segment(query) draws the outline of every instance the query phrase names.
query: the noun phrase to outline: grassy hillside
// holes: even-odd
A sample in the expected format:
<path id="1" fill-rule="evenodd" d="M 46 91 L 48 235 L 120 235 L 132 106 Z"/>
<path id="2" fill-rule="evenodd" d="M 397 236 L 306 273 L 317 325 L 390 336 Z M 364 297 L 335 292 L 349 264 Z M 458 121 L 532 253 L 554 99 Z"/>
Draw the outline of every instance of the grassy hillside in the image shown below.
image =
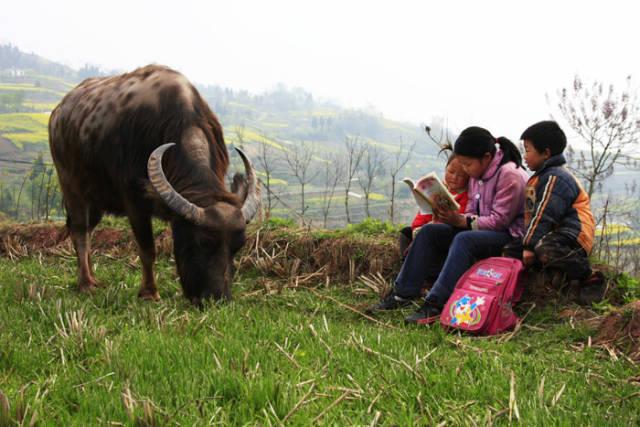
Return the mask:
<path id="1" fill-rule="evenodd" d="M 246 143 L 250 145 L 264 140 L 276 149 L 281 150 L 289 143 L 298 143 L 303 140 L 322 144 L 322 152 L 338 150 L 346 136 L 360 136 L 364 142 L 374 144 L 383 149 L 394 151 L 401 139 L 409 143 L 425 138 L 418 126 L 390 121 L 375 113 L 347 110 L 331 103 L 313 100 L 312 95 L 300 89 L 290 89 L 281 85 L 266 94 L 254 95 L 217 86 L 199 86 L 201 92 L 221 119 L 229 143 Z M 10 46 L 0 46 L 0 114 L 0 137 L 11 142 L 19 149 L 25 149 L 25 144 L 41 144 L 47 139 L 42 137 L 46 130 L 46 116 L 26 116 L 5 113 L 48 113 L 66 93 L 91 71 L 99 73 L 99 69 L 72 70 L 33 55 L 24 53 Z"/>
<path id="2" fill-rule="evenodd" d="M 635 425 L 639 423 L 638 366 L 616 348 L 596 345 L 596 329 L 580 319 L 595 315 L 552 300 L 522 303 L 517 310 L 526 319 L 517 332 L 485 339 L 445 332 L 441 327 L 409 327 L 402 324 L 403 313 L 391 313 L 372 320 L 352 311 L 376 300 L 377 294 L 361 280 L 350 282 L 307 275 L 272 277 L 251 269 L 242 269 L 235 282 L 233 303 L 193 309 L 181 295 L 173 261 L 162 254 L 156 267 L 162 302 L 142 304 L 135 296 L 142 275 L 131 251 L 96 254 L 92 260 L 103 288 L 90 297 L 74 292 L 76 264 L 67 244 L 43 255 L 21 256 L 19 241 L 12 241 L 13 258 L 0 257 L 0 412 L 0 426 L 14 423 L 52 425 L 284 425 L 509 425 L 518 421 L 525 425 Z M 394 236 L 375 234 L 357 238 L 361 252 Z M 324 242 L 337 241 L 346 231 L 323 234 Z M 294 243 L 286 244 L 292 252 L 305 252 Z"/>

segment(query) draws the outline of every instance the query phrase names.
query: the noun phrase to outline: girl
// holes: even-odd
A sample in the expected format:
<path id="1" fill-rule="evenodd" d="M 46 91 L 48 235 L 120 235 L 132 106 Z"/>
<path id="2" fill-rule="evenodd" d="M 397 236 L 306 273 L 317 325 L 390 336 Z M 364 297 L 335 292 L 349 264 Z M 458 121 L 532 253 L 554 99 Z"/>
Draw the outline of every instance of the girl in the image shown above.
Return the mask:
<path id="1" fill-rule="evenodd" d="M 437 278 L 419 310 L 404 320 L 409 323 L 429 324 L 438 319 L 442 309 L 452 292 L 459 278 L 476 260 L 500 255 L 502 247 L 514 238 L 521 237 L 524 233 L 523 215 L 526 183 L 528 177 L 522 166 L 522 160 L 518 148 L 505 137 L 494 138 L 488 130 L 478 127 L 469 127 L 462 132 L 455 142 L 454 151 L 464 170 L 469 176 L 469 200 L 465 213 L 451 212 L 434 212 L 441 223 L 424 225 L 412 245 L 396 280 L 394 290 L 370 310 L 386 310 L 397 309 L 411 304 L 411 300 L 419 297 L 422 284 L 425 280 Z"/>
<path id="2" fill-rule="evenodd" d="M 464 170 L 460 161 L 453 152 L 448 156 L 445 169 L 444 184 L 449 191 L 460 206 L 460 212 L 465 213 L 468 197 L 467 186 L 469 177 Z M 407 255 L 408 249 L 414 237 L 423 226 L 434 221 L 433 214 L 423 214 L 419 211 L 413 221 L 410 227 L 405 227 L 401 230 L 399 238 L 400 250 L 403 257 Z M 449 144 L 443 147 L 441 151 L 453 151 L 453 147 Z"/>

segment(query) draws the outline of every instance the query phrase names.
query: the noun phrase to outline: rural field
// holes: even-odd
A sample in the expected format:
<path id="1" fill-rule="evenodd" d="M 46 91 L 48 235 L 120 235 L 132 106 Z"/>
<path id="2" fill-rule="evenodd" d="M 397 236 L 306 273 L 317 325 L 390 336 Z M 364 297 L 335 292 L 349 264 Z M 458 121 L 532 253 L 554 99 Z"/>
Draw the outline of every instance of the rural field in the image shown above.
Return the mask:
<path id="1" fill-rule="evenodd" d="M 524 300 L 517 309 L 525 321 L 513 332 L 487 339 L 449 333 L 438 327 L 406 327 L 399 312 L 372 318 L 362 315 L 362 308 L 375 300 L 398 266 L 393 253 L 393 231 L 381 232 L 364 228 L 317 233 L 279 227 L 255 229 L 240 260 L 232 303 L 193 308 L 182 296 L 163 227 L 155 226 L 160 255 L 156 267 L 162 301 L 155 303 L 141 302 L 136 297 L 141 274 L 128 232 L 121 224 L 108 222 L 97 230 L 93 263 L 102 288 L 89 297 L 75 292 L 76 264 L 69 242 L 60 239 L 60 225 L 0 227 L 0 425 L 508 425 L 638 425 L 640 421 L 640 370 L 625 346 L 598 342 L 598 318 L 614 307 L 604 304 L 590 310 L 578 308 L 559 296 Z M 322 262 L 321 250 L 330 251 L 334 264 L 311 265 L 311 257 Z M 626 278 L 626 292 L 637 292 L 637 281 Z M 351 266 L 334 275 L 342 261 Z"/>

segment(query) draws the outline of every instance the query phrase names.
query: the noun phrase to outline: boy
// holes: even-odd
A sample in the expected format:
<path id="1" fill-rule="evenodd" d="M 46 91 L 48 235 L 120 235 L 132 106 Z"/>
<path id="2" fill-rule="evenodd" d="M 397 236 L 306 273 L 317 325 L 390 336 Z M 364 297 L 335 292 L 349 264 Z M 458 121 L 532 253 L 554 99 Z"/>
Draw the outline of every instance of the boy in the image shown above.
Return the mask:
<path id="1" fill-rule="evenodd" d="M 528 181 L 526 189 L 525 212 L 525 234 L 521 241 L 505 246 L 505 254 L 512 254 L 520 249 L 524 266 L 532 266 L 536 261 L 544 267 L 564 272 L 568 280 L 577 280 L 581 282 L 579 302 L 589 304 L 602 298 L 604 291 L 604 279 L 602 273 L 592 271 L 588 257 L 593 245 L 595 230 L 595 222 L 590 207 L 590 200 L 578 181 L 564 166 L 566 161 L 562 153 L 566 147 L 566 136 L 555 121 L 542 121 L 531 126 L 524 131 L 521 137 L 525 150 L 524 159 L 529 169 L 534 172 Z"/>

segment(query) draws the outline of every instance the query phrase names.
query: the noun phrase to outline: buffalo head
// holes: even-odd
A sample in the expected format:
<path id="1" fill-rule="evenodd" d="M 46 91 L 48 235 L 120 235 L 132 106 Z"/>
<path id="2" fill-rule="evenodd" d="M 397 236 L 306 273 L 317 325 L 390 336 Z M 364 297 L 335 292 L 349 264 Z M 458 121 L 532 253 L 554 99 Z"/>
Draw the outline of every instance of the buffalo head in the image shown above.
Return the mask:
<path id="1" fill-rule="evenodd" d="M 236 174 L 232 191 L 242 203 L 237 205 L 227 201 L 218 201 L 208 206 L 198 206 L 186 199 L 174 189 L 168 181 L 162 168 L 162 156 L 174 143 L 169 143 L 156 148 L 149 157 L 147 166 L 149 178 L 152 186 L 163 201 L 177 215 L 171 222 L 174 247 L 174 253 L 178 272 L 185 296 L 196 304 L 212 297 L 216 299 L 231 299 L 231 285 L 234 271 L 233 258 L 245 243 L 245 232 L 246 226 L 256 214 L 259 202 L 255 174 L 251 163 L 242 151 L 236 148 L 243 161 L 246 173 L 246 179 Z"/>

